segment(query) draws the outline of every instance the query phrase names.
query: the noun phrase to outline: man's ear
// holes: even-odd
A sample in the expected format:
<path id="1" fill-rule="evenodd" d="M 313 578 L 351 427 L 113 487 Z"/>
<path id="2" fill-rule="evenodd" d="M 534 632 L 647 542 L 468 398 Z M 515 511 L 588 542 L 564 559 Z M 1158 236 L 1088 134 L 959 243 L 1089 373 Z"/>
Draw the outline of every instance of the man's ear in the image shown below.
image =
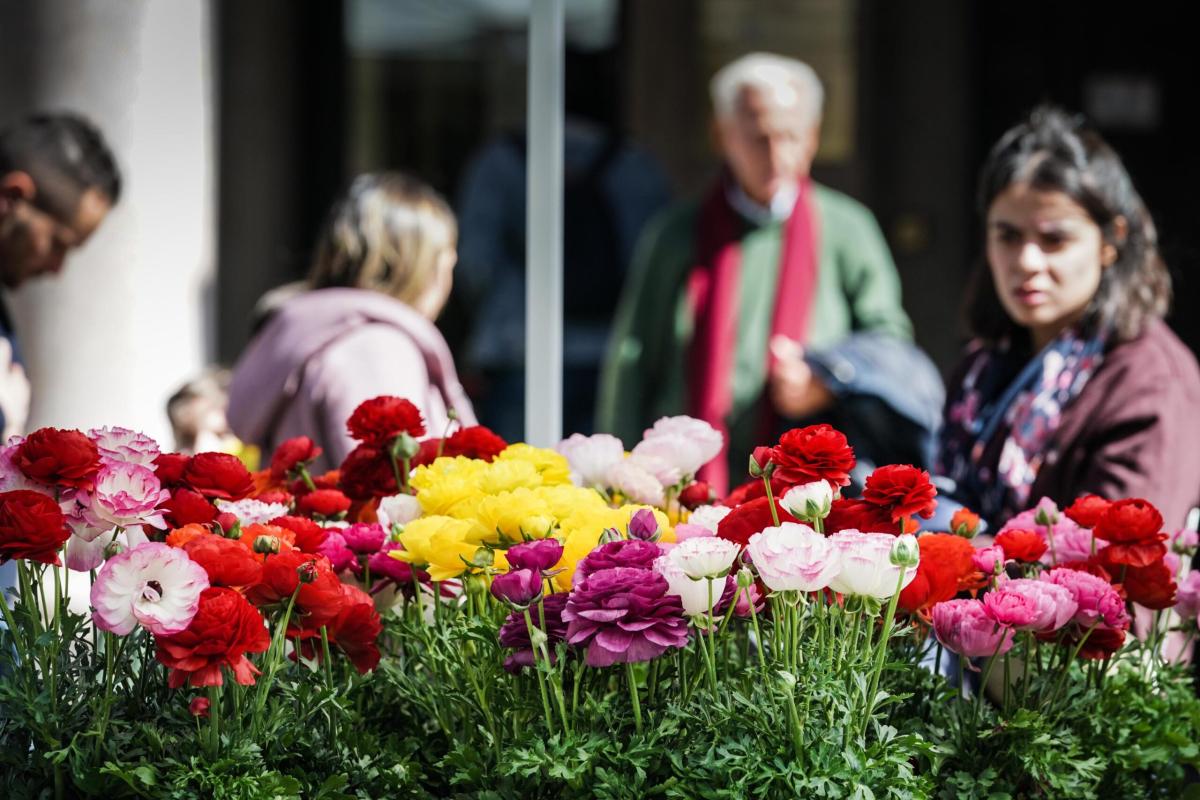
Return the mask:
<path id="1" fill-rule="evenodd" d="M 19 200 L 31 201 L 36 194 L 36 187 L 32 178 L 29 174 L 23 171 L 13 171 L 0 176 L 0 213 L 5 213 Z"/>

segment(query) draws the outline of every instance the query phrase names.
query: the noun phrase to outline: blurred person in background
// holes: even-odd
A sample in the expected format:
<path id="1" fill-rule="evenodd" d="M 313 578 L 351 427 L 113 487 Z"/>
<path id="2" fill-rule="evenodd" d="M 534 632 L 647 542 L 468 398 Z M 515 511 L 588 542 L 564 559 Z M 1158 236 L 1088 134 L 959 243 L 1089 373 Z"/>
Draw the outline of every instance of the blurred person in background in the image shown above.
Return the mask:
<path id="1" fill-rule="evenodd" d="M 237 455 L 251 471 L 258 470 L 260 455 L 256 446 L 243 444 L 231 431 L 227 417 L 229 391 L 232 375 L 229 369 L 213 365 L 179 388 L 167 402 L 167 412 L 172 428 L 175 452 L 190 455 L 201 452 L 222 452 Z"/>
<path id="2" fill-rule="evenodd" d="M 100 132 L 82 116 L 66 113 L 33 115 L 0 130 L 0 278 L 5 290 L 14 290 L 36 277 L 59 274 L 68 255 L 86 242 L 120 198 L 121 178 L 114 157 Z M 9 312 L 0 296 L 0 426 L 5 438 L 23 432 L 29 410 L 30 392 L 21 357 L 21 351 Z"/>
<path id="3" fill-rule="evenodd" d="M 657 417 L 685 413 L 709 422 L 726 436 L 727 452 L 700 473 L 720 493 L 745 477 L 748 454 L 757 445 L 771 442 L 785 428 L 825 421 L 846 432 L 866 473 L 872 464 L 898 462 L 928 465 L 943 396 L 937 369 L 910 343 L 911 324 L 902 307 L 898 275 L 883 237 L 870 211 L 849 197 L 812 181 L 809 173 L 818 147 L 824 88 L 811 68 L 799 61 L 762 53 L 742 57 L 720 70 L 711 81 L 715 138 L 726 165 L 703 200 L 667 211 L 648 226 L 639 243 L 617 314 L 601 384 L 597 426 L 632 443 Z"/>
<path id="4" fill-rule="evenodd" d="M 334 206 L 320 236 L 306 291 L 292 294 L 276 304 L 234 368 L 227 419 L 236 435 L 267 453 L 288 438 L 306 434 L 325 450 L 317 469 L 335 468 L 354 447 L 345 422 L 359 402 L 380 395 L 396 395 L 410 400 L 421 410 L 428 432 L 441 436 L 453 410 L 463 425 L 475 424 L 474 411 L 459 381 L 451 353 L 434 322 L 448 299 L 457 258 L 455 217 L 441 196 L 421 181 L 399 172 L 361 174 Z"/>
<path id="5" fill-rule="evenodd" d="M 979 191 L 986 254 L 967 297 L 966 319 L 974 339 L 950 383 L 938 467 L 947 497 L 966 505 L 994 525 L 1048 496 L 1062 508 L 1086 492 L 1108 498 L 1143 497 L 1161 510 L 1167 531 L 1181 527 L 1189 510 L 1200 501 L 1200 372 L 1195 357 L 1163 321 L 1171 298 L 1171 279 L 1158 252 L 1156 227 L 1120 158 L 1100 136 L 1060 109 L 1040 108 L 998 140 L 981 172 Z"/>

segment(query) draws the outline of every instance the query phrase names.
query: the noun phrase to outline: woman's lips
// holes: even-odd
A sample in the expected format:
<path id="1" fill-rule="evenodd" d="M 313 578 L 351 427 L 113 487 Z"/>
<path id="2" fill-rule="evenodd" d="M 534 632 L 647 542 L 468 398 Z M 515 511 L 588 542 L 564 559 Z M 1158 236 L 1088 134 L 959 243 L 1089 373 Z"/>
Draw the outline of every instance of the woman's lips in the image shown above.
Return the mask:
<path id="1" fill-rule="evenodd" d="M 1041 290 L 1027 287 L 1020 287 L 1014 291 L 1014 295 L 1017 300 L 1023 304 L 1029 306 L 1035 306 L 1040 305 L 1047 301 L 1048 297 L 1047 293 Z"/>

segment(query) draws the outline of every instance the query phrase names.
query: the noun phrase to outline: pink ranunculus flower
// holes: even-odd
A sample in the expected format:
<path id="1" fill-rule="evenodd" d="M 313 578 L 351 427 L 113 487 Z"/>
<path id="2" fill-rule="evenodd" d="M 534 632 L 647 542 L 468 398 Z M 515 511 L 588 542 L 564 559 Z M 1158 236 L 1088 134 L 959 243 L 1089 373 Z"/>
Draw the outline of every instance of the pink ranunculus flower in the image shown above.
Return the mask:
<path id="1" fill-rule="evenodd" d="M 665 501 L 663 486 L 653 474 L 629 459 L 625 459 L 611 466 L 607 472 L 603 484 L 618 490 L 632 503 L 661 507 Z"/>
<path id="2" fill-rule="evenodd" d="M 714 536 L 690 537 L 679 543 L 670 551 L 668 558 L 688 576 L 700 582 L 706 578 L 716 578 L 727 574 L 742 549 L 737 543 Z"/>
<path id="3" fill-rule="evenodd" d="M 161 543 L 147 542 L 108 559 L 98 574 L 91 590 L 91 602 L 97 627 L 119 635 L 127 635 L 139 624 L 157 635 L 172 635 L 185 630 L 198 611 L 200 594 L 210 586 L 207 573 L 200 565 L 190 560 L 184 551 Z"/>
<path id="4" fill-rule="evenodd" d="M 842 594 L 881 599 L 888 598 L 897 592 L 898 585 L 901 590 L 916 577 L 917 571 L 915 567 L 905 569 L 904 584 L 900 586 L 900 568 L 891 562 L 891 551 L 898 537 L 882 533 L 865 533 L 852 529 L 846 529 L 833 534 L 828 539 L 838 553 L 839 568 L 829 585 L 831 589 Z"/>
<path id="5" fill-rule="evenodd" d="M 582 487 L 606 487 L 608 483 L 608 470 L 625 458 L 624 446 L 619 438 L 608 434 L 596 434 L 589 436 L 576 433 L 560 442 L 556 448 L 559 453 L 567 458 L 571 470 L 573 482 Z"/>
<path id="6" fill-rule="evenodd" d="M 335 572 L 340 572 L 347 569 L 357 570 L 359 566 L 356 554 L 348 547 L 342 531 L 336 531 L 331 528 L 327 528 L 328 532 L 325 539 L 318 548 L 317 553 L 328 558 Z"/>
<path id="7" fill-rule="evenodd" d="M 131 463 L 111 462 L 103 463 L 95 479 L 95 486 L 90 495 L 84 515 L 88 522 L 95 526 L 109 525 L 123 528 L 146 523 L 162 530 L 167 527 L 160 505 L 170 499 L 170 492 L 162 488 L 154 469 Z"/>
<path id="8" fill-rule="evenodd" d="M 681 523 L 675 526 L 675 535 L 677 544 L 689 539 L 696 538 L 714 537 L 716 532 L 705 526 L 696 524 L 690 523 Z"/>
<path id="9" fill-rule="evenodd" d="M 654 453 L 672 462 L 684 476 L 694 475 L 701 467 L 720 453 L 724 443 L 722 434 L 707 422 L 688 416 L 661 417 L 651 428 L 644 431 L 642 443 L 635 447 L 633 452 L 637 453 L 639 447 L 652 448 Z"/>
<path id="10" fill-rule="evenodd" d="M 705 505 L 697 508 L 688 515 L 687 524 L 706 528 L 715 535 L 719 522 L 733 510 L 729 507 L 718 505 Z"/>
<path id="11" fill-rule="evenodd" d="M 1004 588 L 1000 587 L 984 595 L 983 602 L 986 609 L 1000 624 L 1020 630 L 1032 629 L 1034 623 L 1038 618 L 1038 606 L 1031 598 L 1022 593 L 1008 591 Z"/>
<path id="12" fill-rule="evenodd" d="M 88 572 L 99 567 L 104 562 L 106 549 L 112 544 L 117 534 L 117 528 L 112 528 L 90 539 L 74 534 L 66 542 L 64 563 L 69 570 L 80 572 Z"/>
<path id="13" fill-rule="evenodd" d="M 119 427 L 104 427 L 90 430 L 88 434 L 89 438 L 96 444 L 102 463 L 129 463 L 153 468 L 155 459 L 160 455 L 160 447 L 154 439 L 142 433 Z"/>
<path id="14" fill-rule="evenodd" d="M 1000 586 L 1002 590 L 1011 594 L 1019 594 L 1028 599 L 1036 609 L 1035 617 L 1029 624 L 1014 627 L 1042 633 L 1056 631 L 1072 620 L 1078 608 L 1078 604 L 1071 592 L 1064 586 L 1034 579 L 1020 579 L 1005 580 Z"/>
<path id="15" fill-rule="evenodd" d="M 255 524 L 265 524 L 276 518 L 289 515 L 289 507 L 281 503 L 266 503 L 256 499 L 247 498 L 237 501 L 231 501 L 219 499 L 214 503 L 220 512 L 233 514 L 239 521 L 243 527 Z"/>
<path id="16" fill-rule="evenodd" d="M 52 494 L 48 487 L 27 477 L 13 461 L 17 451 L 24 440 L 22 436 L 12 436 L 5 445 L 0 446 L 0 492 L 18 490 L 26 490 L 37 491 L 48 495 Z"/>
<path id="17" fill-rule="evenodd" d="M 747 547 L 755 568 L 765 585 L 774 591 L 794 591 L 811 592 L 826 588 L 837 574 L 840 564 L 838 551 L 829 539 L 817 533 L 809 526 L 798 523 L 785 522 L 779 526 L 766 528 L 750 537 Z"/>
<path id="18" fill-rule="evenodd" d="M 942 602 L 933 607 L 932 616 L 935 633 L 939 641 L 949 650 L 966 657 L 983 657 L 1006 653 L 1014 643 L 1014 630 L 997 622 L 982 601 L 973 599 L 955 599 Z"/>
<path id="19" fill-rule="evenodd" d="M 1005 555 L 1002 547 L 998 545 L 993 545 L 988 547 L 976 549 L 972 557 L 973 567 L 988 576 L 994 575 L 997 564 L 1003 565 L 1005 561 Z"/>
<path id="20" fill-rule="evenodd" d="M 381 525 L 372 523 L 355 523 L 341 530 L 341 534 L 348 548 L 358 554 L 371 554 L 379 551 L 388 537 Z"/>
<path id="21" fill-rule="evenodd" d="M 1179 583 L 1176 595 L 1175 611 L 1182 619 L 1196 620 L 1200 615 L 1200 571 L 1192 571 Z"/>
<path id="22" fill-rule="evenodd" d="M 1103 579 L 1086 572 L 1063 568 L 1054 568 L 1042 574 L 1038 580 L 1062 586 L 1069 590 L 1078 605 L 1073 621 L 1085 629 L 1097 624 L 1116 629 L 1128 629 L 1130 622 L 1124 602 L 1113 586 Z"/>
<path id="23" fill-rule="evenodd" d="M 1176 531 L 1169 536 L 1169 547 L 1170 551 L 1182 555 L 1188 555 L 1194 553 L 1200 545 L 1200 533 L 1194 530 L 1184 528 Z"/>
<path id="24" fill-rule="evenodd" d="M 1171 576 L 1178 576 L 1181 570 L 1183 563 L 1179 554 L 1172 552 L 1166 552 L 1163 557 L 1163 562 L 1167 567 Z"/>

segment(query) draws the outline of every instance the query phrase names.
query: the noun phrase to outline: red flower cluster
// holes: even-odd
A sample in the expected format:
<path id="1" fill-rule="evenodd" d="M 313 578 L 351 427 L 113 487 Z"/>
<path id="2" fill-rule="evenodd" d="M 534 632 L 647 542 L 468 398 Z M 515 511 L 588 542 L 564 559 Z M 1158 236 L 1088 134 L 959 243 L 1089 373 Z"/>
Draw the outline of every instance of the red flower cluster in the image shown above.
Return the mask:
<path id="1" fill-rule="evenodd" d="M 1108 542 L 1108 546 L 1097 552 L 1097 559 L 1107 573 L 1115 577 L 1129 600 L 1152 609 L 1165 609 L 1174 605 L 1177 586 L 1170 569 L 1165 563 L 1167 535 L 1162 532 L 1163 519 L 1160 512 L 1149 502 L 1138 498 L 1123 499 L 1112 502 L 1093 496 L 1087 496 L 1076 501 L 1066 512 L 1078 524 L 1089 521 L 1095 538 Z"/>
<path id="2" fill-rule="evenodd" d="M 350 509 L 351 501 L 343 492 L 335 489 L 318 489 L 302 496 L 297 503 L 297 509 L 300 513 L 312 516 L 320 516 L 326 518 L 332 518 L 345 513 Z"/>
<path id="3" fill-rule="evenodd" d="M 170 669 L 168 684 L 175 689 L 187 684 L 194 687 L 223 685 L 222 666 L 227 666 L 232 670 L 235 680 L 242 685 L 252 684 L 259 671 L 246 657 L 247 652 L 263 652 L 270 646 L 270 639 L 261 613 L 236 591 L 222 587 L 210 587 L 201 593 L 199 611 L 187 629 L 178 634 L 155 637 L 157 660 Z"/>
<path id="4" fill-rule="evenodd" d="M 39 492 L 30 490 L 14 490 L 0 493 L 0 564 L 12 559 L 26 559 L 46 564 L 60 565 L 58 552 L 71 535 L 60 507 L 52 498 Z"/>
<path id="5" fill-rule="evenodd" d="M 786 431 L 771 452 L 770 460 L 774 467 L 774 476 L 788 486 L 798 485 L 825 479 L 834 488 L 848 485 L 851 481 L 849 475 L 855 464 L 855 456 L 844 435 L 829 425 L 821 424 Z"/>
<path id="6" fill-rule="evenodd" d="M 262 564 L 240 540 L 233 540 L 210 533 L 205 533 L 186 542 L 182 547 L 191 559 L 205 569 L 213 586 L 237 587 L 255 584 L 262 578 Z"/>
<path id="7" fill-rule="evenodd" d="M 18 446 L 13 460 L 17 467 L 30 479 L 63 488 L 91 489 L 100 466 L 99 452 L 95 443 L 80 431 L 51 428 L 42 428 L 32 433 Z"/>
<path id="8" fill-rule="evenodd" d="M 168 522 L 174 529 L 190 524 L 210 524 L 218 517 L 213 500 L 239 500 L 251 495 L 254 490 L 253 480 L 248 470 L 237 457 L 224 453 L 206 452 L 189 457 L 178 453 L 162 454 L 155 459 L 155 472 L 163 487 L 171 489 L 171 498 L 162 505 Z"/>
<path id="9" fill-rule="evenodd" d="M 349 453 L 340 468 L 340 483 L 343 493 L 356 500 L 367 500 L 389 496 L 397 493 L 399 489 L 392 464 L 386 452 L 370 445 L 362 444 Z"/>
<path id="10" fill-rule="evenodd" d="M 407 434 L 417 440 L 426 433 L 420 411 L 408 400 L 392 396 L 381 396 L 363 401 L 353 412 L 347 422 L 347 429 L 352 437 L 361 442 L 382 448 L 387 447 L 393 439 L 402 434 Z"/>
<path id="11" fill-rule="evenodd" d="M 323 449 L 317 446 L 309 437 L 302 436 L 289 439 L 281 443 L 276 449 L 272 457 L 270 467 L 271 478 L 275 481 L 282 481 L 292 472 L 314 460 L 323 453 Z"/>
<path id="12" fill-rule="evenodd" d="M 774 525 L 768 498 L 764 496 L 746 502 L 736 507 L 719 522 L 717 532 L 718 537 L 737 543 L 744 548 L 752 535 Z M 780 522 L 798 522 L 795 518 L 780 506 L 776 497 L 776 510 Z"/>
<path id="13" fill-rule="evenodd" d="M 938 533 L 926 533 L 917 538 L 920 554 L 920 559 L 914 579 L 901 593 L 898 600 L 898 608 L 909 613 L 916 613 L 926 616 L 935 604 L 954 598 L 960 591 L 978 588 L 987 581 L 973 566 L 974 546 L 967 540 L 954 534 Z"/>
<path id="14" fill-rule="evenodd" d="M 326 635 L 331 646 L 342 651 L 362 675 L 377 667 L 381 655 L 376 642 L 382 630 L 382 621 L 369 595 L 355 587 L 343 583 L 343 607 L 335 619 L 326 627 Z M 308 627 L 299 631 L 294 638 L 299 640 L 301 653 L 307 658 L 321 660 L 320 629 Z"/>

